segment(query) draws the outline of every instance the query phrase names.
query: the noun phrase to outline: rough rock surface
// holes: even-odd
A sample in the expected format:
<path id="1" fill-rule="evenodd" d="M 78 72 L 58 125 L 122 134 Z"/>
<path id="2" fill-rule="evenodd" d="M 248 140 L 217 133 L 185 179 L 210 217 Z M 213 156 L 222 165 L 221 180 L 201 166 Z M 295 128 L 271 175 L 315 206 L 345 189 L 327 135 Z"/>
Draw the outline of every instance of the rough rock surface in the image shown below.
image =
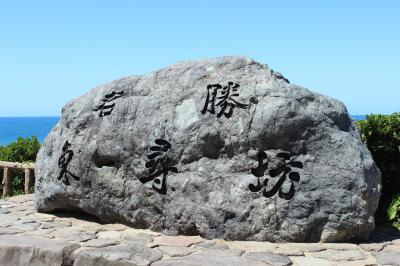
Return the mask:
<path id="1" fill-rule="evenodd" d="M 63 108 L 61 120 L 47 137 L 36 161 L 36 209 L 41 212 L 60 210 L 81 211 L 95 216 L 105 222 L 123 222 L 133 227 L 149 229 L 171 235 L 200 235 L 207 238 L 219 238 L 241 240 L 310 242 L 315 241 L 335 241 L 367 238 L 374 225 L 373 217 L 379 199 L 380 187 L 380 174 L 368 151 L 361 141 L 356 126 L 341 102 L 289 83 L 282 75 L 271 70 L 268 66 L 243 57 L 223 57 L 209 60 L 183 62 L 143 76 L 130 76 L 95 88 L 83 96 L 69 103 Z"/>

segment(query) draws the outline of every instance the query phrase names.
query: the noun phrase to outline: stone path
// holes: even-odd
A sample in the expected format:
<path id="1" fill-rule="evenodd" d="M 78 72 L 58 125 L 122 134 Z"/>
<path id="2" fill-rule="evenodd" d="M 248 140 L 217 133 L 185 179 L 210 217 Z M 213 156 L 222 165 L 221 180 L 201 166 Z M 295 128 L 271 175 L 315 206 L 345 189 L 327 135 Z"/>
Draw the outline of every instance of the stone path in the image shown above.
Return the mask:
<path id="1" fill-rule="evenodd" d="M 86 217 L 72 217 L 66 214 L 49 215 L 36 213 L 34 209 L 33 195 L 26 195 L 0 200 L 0 265 L 4 266 L 33 265 L 74 265 L 79 266 L 100 265 L 150 265 L 155 266 L 178 265 L 216 265 L 220 266 L 251 265 L 311 265 L 400 265 L 400 234 L 386 228 L 377 229 L 372 236 L 372 240 L 368 243 L 355 244 L 345 243 L 328 244 L 318 243 L 290 243 L 278 244 L 266 242 L 227 241 L 221 240 L 207 240 L 197 236 L 167 236 L 147 230 L 133 229 L 121 224 L 103 224 L 83 219 Z"/>

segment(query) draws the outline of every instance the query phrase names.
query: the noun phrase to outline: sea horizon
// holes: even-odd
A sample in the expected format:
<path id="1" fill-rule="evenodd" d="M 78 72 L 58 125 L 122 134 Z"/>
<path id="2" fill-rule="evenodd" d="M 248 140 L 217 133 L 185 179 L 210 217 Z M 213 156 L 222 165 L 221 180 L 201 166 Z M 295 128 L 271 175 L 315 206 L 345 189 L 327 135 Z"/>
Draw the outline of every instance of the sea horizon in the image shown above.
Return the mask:
<path id="1" fill-rule="evenodd" d="M 41 143 L 43 143 L 44 139 L 55 125 L 56 125 L 60 118 L 60 116 L 0 116 L 0 145 L 7 145 L 15 141 L 19 137 L 27 138 L 28 137 L 36 136 Z M 366 115 L 351 115 L 352 118 L 357 121 L 365 119 Z"/>
<path id="2" fill-rule="evenodd" d="M 15 141 L 19 137 L 27 138 L 28 137 L 36 136 L 41 143 L 43 143 L 44 139 L 55 125 L 56 125 L 60 118 L 60 116 L 11 116 L 7 117 L 0 117 L 0 145 L 7 145 Z"/>

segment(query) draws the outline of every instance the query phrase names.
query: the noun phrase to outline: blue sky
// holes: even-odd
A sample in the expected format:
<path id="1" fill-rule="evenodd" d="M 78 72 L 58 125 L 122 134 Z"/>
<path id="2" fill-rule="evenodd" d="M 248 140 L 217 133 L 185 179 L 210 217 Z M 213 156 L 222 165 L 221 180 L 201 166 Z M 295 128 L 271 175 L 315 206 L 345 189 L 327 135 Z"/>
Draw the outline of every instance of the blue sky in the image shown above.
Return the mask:
<path id="1" fill-rule="evenodd" d="M 291 82 L 343 101 L 351 114 L 390 113 L 400 110 L 400 1 L 245 1 L 104 1 L 17 1 L 3 1 L 0 5 L 0 116 L 58 116 L 63 105 L 72 99 L 78 97 L 93 87 L 127 75 L 146 73 L 182 60 L 216 57 L 226 55 L 245 55 L 266 64 L 285 75 Z"/>

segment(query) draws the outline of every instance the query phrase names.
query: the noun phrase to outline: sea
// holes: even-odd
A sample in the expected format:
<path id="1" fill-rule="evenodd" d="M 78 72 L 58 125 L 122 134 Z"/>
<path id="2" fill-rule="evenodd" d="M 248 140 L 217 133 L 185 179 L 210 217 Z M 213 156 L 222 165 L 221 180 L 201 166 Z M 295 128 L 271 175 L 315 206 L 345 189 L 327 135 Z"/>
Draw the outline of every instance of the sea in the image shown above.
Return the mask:
<path id="1" fill-rule="evenodd" d="M 43 142 L 45 138 L 52 128 L 56 125 L 60 118 L 58 117 L 0 117 L 0 145 L 6 145 L 16 140 L 19 136 L 24 138 L 34 136 L 36 136 L 40 142 Z"/>
<path id="2" fill-rule="evenodd" d="M 52 128 L 56 125 L 60 118 L 58 117 L 0 117 L 0 145 L 6 145 L 14 141 L 19 137 L 27 137 L 36 136 L 40 142 L 43 142 L 45 138 Z M 351 115 L 356 121 L 365 119 L 365 115 Z"/>

